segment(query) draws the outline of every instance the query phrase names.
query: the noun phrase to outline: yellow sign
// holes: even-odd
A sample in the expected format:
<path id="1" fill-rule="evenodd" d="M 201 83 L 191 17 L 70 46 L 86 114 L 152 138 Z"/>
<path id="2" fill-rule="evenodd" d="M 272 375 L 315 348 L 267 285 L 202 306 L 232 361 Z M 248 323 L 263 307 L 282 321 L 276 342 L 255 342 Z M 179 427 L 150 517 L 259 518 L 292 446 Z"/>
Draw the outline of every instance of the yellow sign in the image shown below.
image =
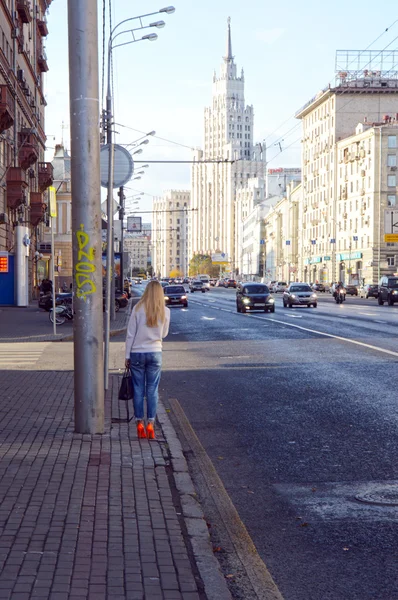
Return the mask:
<path id="1" fill-rule="evenodd" d="M 52 186 L 51 185 L 48 189 L 48 197 L 49 211 L 50 217 L 57 217 L 56 195 L 56 189 Z"/>
<path id="2" fill-rule="evenodd" d="M 384 234 L 384 242 L 391 243 L 398 242 L 398 234 L 392 233 L 394 234 Z"/>

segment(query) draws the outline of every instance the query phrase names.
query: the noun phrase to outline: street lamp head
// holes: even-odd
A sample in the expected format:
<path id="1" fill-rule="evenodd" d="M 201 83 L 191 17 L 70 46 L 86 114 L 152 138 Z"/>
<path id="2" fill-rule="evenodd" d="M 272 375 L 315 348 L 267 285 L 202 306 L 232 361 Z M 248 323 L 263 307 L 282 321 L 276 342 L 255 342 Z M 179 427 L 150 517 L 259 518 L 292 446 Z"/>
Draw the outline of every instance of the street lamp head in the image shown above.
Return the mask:
<path id="1" fill-rule="evenodd" d="M 141 178 L 139 175 L 138 177 L 134 177 L 133 180 L 140 180 Z"/>
<path id="2" fill-rule="evenodd" d="M 149 143 L 149 141 L 150 140 L 146 139 L 142 141 L 142 143 L 141 141 L 139 145 L 145 145 Z"/>
<path id="3" fill-rule="evenodd" d="M 158 21 L 151 23 L 150 23 L 149 27 L 152 27 L 161 28 L 165 27 L 165 22 L 161 20 L 162 21 Z"/>
<path id="4" fill-rule="evenodd" d="M 135 151 L 134 150 L 133 155 L 138 154 L 140 154 L 144 151 L 141 149 L 139 149 Z"/>
<path id="5" fill-rule="evenodd" d="M 156 135 L 156 131 L 153 130 L 145 135 L 149 136 L 153 136 Z"/>
<path id="6" fill-rule="evenodd" d="M 154 33 L 146 35 L 141 38 L 143 40 L 156 41 L 158 39 L 158 35 Z"/>
<path id="7" fill-rule="evenodd" d="M 141 165 L 140 169 L 141 167 L 141 169 L 146 168 L 150 167 L 149 166 L 149 164 L 143 164 L 145 165 Z"/>
<path id="8" fill-rule="evenodd" d="M 162 13 L 171 14 L 175 12 L 175 7 L 171 6 L 169 6 L 164 8 L 163 8 L 159 10 L 159 13 Z"/>

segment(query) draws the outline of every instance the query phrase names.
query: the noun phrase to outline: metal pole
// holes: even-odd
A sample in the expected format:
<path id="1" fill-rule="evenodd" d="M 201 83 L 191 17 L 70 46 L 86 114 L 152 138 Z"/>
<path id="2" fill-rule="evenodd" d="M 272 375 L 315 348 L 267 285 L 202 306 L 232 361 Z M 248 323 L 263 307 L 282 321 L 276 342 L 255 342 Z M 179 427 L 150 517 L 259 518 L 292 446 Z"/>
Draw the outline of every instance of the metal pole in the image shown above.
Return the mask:
<path id="1" fill-rule="evenodd" d="M 75 432 L 88 434 L 103 433 L 104 421 L 103 348 L 103 318 L 101 240 L 99 115 L 97 0 L 68 0 L 69 54 L 71 149 L 72 227 L 74 298 L 74 383 L 75 405 Z"/>
<path id="2" fill-rule="evenodd" d="M 125 206 L 124 202 L 125 198 L 123 185 L 119 189 L 120 202 L 119 219 L 121 222 L 121 231 L 120 250 L 121 254 L 120 267 L 120 288 L 123 293 L 124 287 L 124 222 Z"/>
<path id="3" fill-rule="evenodd" d="M 55 280 L 55 257 L 54 234 L 54 230 L 55 218 L 50 216 L 51 226 L 51 252 L 52 256 L 51 261 L 51 270 L 52 292 L 52 299 L 53 321 L 53 334 L 56 335 L 56 303 Z"/>
<path id="4" fill-rule="evenodd" d="M 379 188 L 379 207 L 378 214 L 378 284 L 381 276 L 381 268 L 380 264 L 381 260 L 381 213 L 382 191 L 382 127 L 379 127 Z"/>
<path id="5" fill-rule="evenodd" d="M 109 146 L 109 153 L 110 151 L 108 170 L 108 195 L 107 200 L 108 218 L 107 241 L 107 269 L 110 273 L 110 284 L 108 292 L 110 295 L 110 320 L 115 321 L 115 271 L 114 240 L 113 187 L 114 171 L 114 148 L 113 144 L 112 119 L 113 115 L 112 110 L 111 79 L 112 43 L 112 38 L 110 38 L 108 49 L 108 80 L 106 101 L 107 121 L 107 142 Z M 108 265 L 108 247 L 110 252 L 110 265 Z M 109 336 L 107 339 L 109 345 Z"/>

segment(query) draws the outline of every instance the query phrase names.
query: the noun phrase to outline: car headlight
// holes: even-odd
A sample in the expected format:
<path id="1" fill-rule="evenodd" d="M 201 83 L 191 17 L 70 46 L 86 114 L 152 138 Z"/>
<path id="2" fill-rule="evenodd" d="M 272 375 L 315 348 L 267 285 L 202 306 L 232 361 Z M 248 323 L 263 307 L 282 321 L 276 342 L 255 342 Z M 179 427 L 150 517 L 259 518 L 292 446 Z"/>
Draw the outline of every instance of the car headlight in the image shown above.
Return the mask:
<path id="1" fill-rule="evenodd" d="M 317 296 L 315 293 L 311 295 L 311 298 L 317 298 Z"/>
<path id="2" fill-rule="evenodd" d="M 274 303 L 275 302 L 274 298 L 269 298 L 268 302 L 269 300 L 269 303 Z"/>
<path id="3" fill-rule="evenodd" d="M 296 298 L 296 295 L 295 294 L 291 294 L 291 296 L 290 297 L 294 299 Z"/>
<path id="4" fill-rule="evenodd" d="M 250 299 L 246 298 L 245 299 L 244 297 L 243 302 L 246 304 L 250 303 Z"/>
<path id="5" fill-rule="evenodd" d="M 169 297 L 167 296 L 164 297 L 165 300 L 169 300 Z"/>
<path id="6" fill-rule="evenodd" d="M 394 294 L 398 294 L 398 290 L 393 290 L 392 294 L 393 293 Z"/>
<path id="7" fill-rule="evenodd" d="M 186 298 L 186 296 L 181 296 L 181 299 L 185 300 Z"/>

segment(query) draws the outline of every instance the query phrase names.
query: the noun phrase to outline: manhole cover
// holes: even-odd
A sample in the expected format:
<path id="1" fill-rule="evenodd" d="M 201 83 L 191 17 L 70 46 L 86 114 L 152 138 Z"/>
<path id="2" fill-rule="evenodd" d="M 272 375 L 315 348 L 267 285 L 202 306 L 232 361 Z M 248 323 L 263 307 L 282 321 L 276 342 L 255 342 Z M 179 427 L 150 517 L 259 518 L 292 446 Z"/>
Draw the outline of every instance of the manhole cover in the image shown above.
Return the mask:
<path id="1" fill-rule="evenodd" d="M 390 486 L 384 486 L 362 494 L 355 496 L 355 498 L 357 501 L 369 504 L 385 506 L 398 506 L 398 485 L 392 485 Z"/>

